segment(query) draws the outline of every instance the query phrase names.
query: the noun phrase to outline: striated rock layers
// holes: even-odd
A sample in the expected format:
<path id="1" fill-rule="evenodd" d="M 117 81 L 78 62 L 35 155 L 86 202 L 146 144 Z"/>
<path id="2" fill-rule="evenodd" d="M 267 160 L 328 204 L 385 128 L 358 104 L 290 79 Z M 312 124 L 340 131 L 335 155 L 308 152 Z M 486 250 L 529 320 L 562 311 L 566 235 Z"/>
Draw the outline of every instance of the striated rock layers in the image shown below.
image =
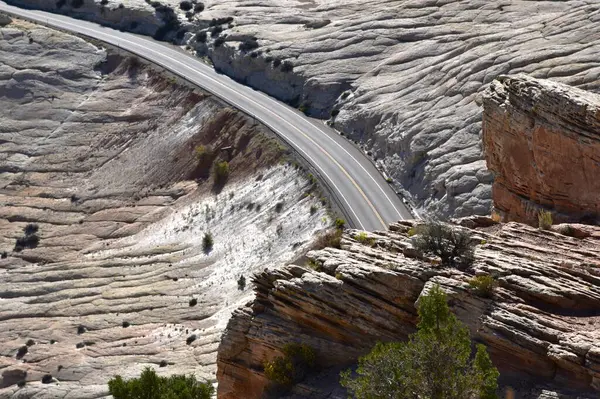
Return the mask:
<path id="1" fill-rule="evenodd" d="M 547 80 L 539 80 L 520 74 L 515 76 L 501 77 L 493 82 L 484 94 L 483 141 L 488 168 L 494 172 L 493 194 L 494 206 L 511 220 L 536 222 L 539 209 L 550 209 L 556 212 L 555 220 L 581 220 L 590 222 L 600 219 L 600 96 L 592 93 Z"/>
<path id="2" fill-rule="evenodd" d="M 410 196 L 418 207 L 443 215 L 466 216 L 474 214 L 488 214 L 491 208 L 491 174 L 487 171 L 481 147 L 481 109 L 478 104 L 482 92 L 497 75 L 524 72 L 540 78 L 550 78 L 589 90 L 598 91 L 600 79 L 600 32 L 597 28 L 600 12 L 597 0 L 533 1 L 511 0 L 496 1 L 482 0 L 445 1 L 419 0 L 344 0 L 203 0 L 204 9 L 187 20 L 178 0 L 162 0 L 178 14 L 186 30 L 199 35 L 179 33 L 190 47 L 210 58 L 215 68 L 245 83 L 318 116 L 328 118 L 333 110 L 340 111 L 332 120 L 334 127 L 364 147 L 378 163 Z M 140 10 L 149 10 L 144 0 L 109 0 L 105 8 L 99 7 L 100 0 L 85 0 L 85 6 L 75 10 L 65 7 L 60 11 L 130 29 L 128 24 Z M 9 0 L 14 4 L 50 8 L 54 2 L 42 0 Z"/>
<path id="3" fill-rule="evenodd" d="M 285 151 L 263 127 L 204 92 L 180 85 L 158 70 L 99 48 L 81 39 L 17 20 L 0 29 L 0 256 L 0 398 L 99 398 L 108 395 L 106 381 L 117 373 L 126 378 L 137 376 L 145 366 L 156 368 L 160 375 L 191 374 L 214 381 L 216 366 L 216 350 L 231 311 L 251 297 L 250 283 L 240 287 L 238 279 L 264 269 L 265 265 L 284 265 L 306 250 L 315 234 L 327 225 L 325 210 L 314 197 L 304 196 L 313 184 L 291 165 L 280 164 Z M 214 160 L 229 162 L 229 179 L 224 187 L 214 186 L 210 166 Z M 19 252 L 15 246 L 29 222 L 36 225 L 39 242 L 31 242 Z M 205 248 L 202 237 L 209 231 L 213 238 L 212 248 Z M 54 379 L 48 385 L 41 382 L 47 373 Z"/>
<path id="4" fill-rule="evenodd" d="M 262 362 L 279 355 L 283 345 L 290 342 L 305 342 L 315 349 L 322 374 L 294 388 L 295 397 L 345 398 L 344 392 L 336 384 L 338 371 L 355 363 L 357 357 L 369 351 L 376 341 L 402 340 L 415 329 L 416 316 L 415 301 L 434 284 L 439 284 L 448 292 L 452 309 L 470 329 L 474 339 L 487 345 L 493 360 L 501 371 L 503 384 L 513 385 L 521 397 L 556 397 L 555 393 L 565 394 L 578 390 L 579 397 L 597 397 L 600 386 L 600 228 L 578 225 L 566 229 L 572 236 L 536 229 L 513 222 L 498 226 L 489 218 L 472 218 L 460 222 L 472 228 L 473 239 L 478 241 L 475 264 L 469 272 L 440 268 L 433 259 L 419 258 L 412 247 L 409 235 L 412 222 L 401 222 L 390 226 L 390 231 L 368 234 L 367 240 L 356 231 L 347 232 L 342 239 L 341 249 L 327 249 L 310 252 L 308 256 L 321 271 L 294 265 L 279 270 L 269 269 L 255 277 L 257 300 L 234 312 L 218 351 L 218 396 L 223 399 L 260 397 L 268 382 L 262 372 Z M 482 296 L 472 289 L 468 283 L 473 275 L 493 274 L 498 284 L 490 298 Z"/>

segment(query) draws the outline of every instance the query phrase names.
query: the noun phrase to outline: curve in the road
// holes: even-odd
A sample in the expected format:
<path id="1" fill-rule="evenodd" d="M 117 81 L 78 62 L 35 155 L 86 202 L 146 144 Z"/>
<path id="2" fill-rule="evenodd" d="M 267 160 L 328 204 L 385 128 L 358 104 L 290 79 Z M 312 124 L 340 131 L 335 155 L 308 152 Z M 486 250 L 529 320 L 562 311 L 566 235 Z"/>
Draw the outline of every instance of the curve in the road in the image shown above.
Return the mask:
<path id="1" fill-rule="evenodd" d="M 292 147 L 315 168 L 352 226 L 367 230 L 386 229 L 389 222 L 414 217 L 408 209 L 365 155 L 333 130 L 315 123 L 296 110 L 260 92 L 255 91 L 215 72 L 212 68 L 191 56 L 167 44 L 150 39 L 100 26 L 96 24 L 46 12 L 26 10 L 0 3 L 0 10 L 50 26 L 84 35 L 127 50 L 170 71 L 210 92 L 235 107 L 252 116 L 270 128 Z"/>

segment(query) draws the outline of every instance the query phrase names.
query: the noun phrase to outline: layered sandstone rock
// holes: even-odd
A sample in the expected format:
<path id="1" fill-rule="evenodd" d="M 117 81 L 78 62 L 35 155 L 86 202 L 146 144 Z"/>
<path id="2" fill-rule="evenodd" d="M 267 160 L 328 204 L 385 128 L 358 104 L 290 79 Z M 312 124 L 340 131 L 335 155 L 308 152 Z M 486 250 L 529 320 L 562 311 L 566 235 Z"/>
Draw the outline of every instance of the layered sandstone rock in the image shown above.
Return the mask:
<path id="1" fill-rule="evenodd" d="M 375 0 L 367 3 L 363 0 L 203 0 L 204 10 L 195 14 L 189 24 L 177 0 L 161 0 L 177 12 L 187 31 L 208 33 L 206 42 L 184 34 L 184 41 L 201 54 L 209 57 L 216 68 L 238 80 L 327 119 L 334 108 L 340 112 L 333 120 L 334 127 L 361 145 L 412 199 L 418 207 L 443 215 L 465 216 L 475 214 L 489 214 L 491 207 L 491 174 L 487 171 L 481 147 L 481 109 L 478 104 L 482 92 L 497 75 L 524 72 L 540 78 L 549 78 L 597 92 L 600 80 L 600 32 L 597 28 L 598 4 L 597 0 L 535 1 L 510 0 L 491 2 L 487 0 L 443 1 L 415 0 Z M 66 8 L 61 12 L 77 12 L 78 16 L 112 24 L 119 18 L 130 21 L 140 9 L 148 9 L 144 0 L 109 0 L 103 15 L 98 0 L 85 0 L 85 6 L 76 11 Z M 16 4 L 49 8 L 55 1 L 35 0 L 8 0 Z M 250 38 L 257 38 L 258 49 L 239 51 L 239 45 Z M 223 32 L 212 36 L 212 18 L 234 19 L 219 25 Z M 288 60 L 293 66 L 292 71 L 281 67 Z"/>
<path id="2" fill-rule="evenodd" d="M 325 377 L 314 376 L 294 389 L 295 397 L 346 397 L 337 384 L 337 371 L 355 363 L 357 357 L 369 351 L 376 341 L 401 340 L 415 330 L 416 316 L 415 301 L 434 284 L 440 284 L 449 295 L 451 308 L 470 329 L 473 339 L 485 343 L 502 375 L 503 384 L 515 387 L 521 397 L 557 397 L 556 390 L 532 387 L 540 383 L 554 384 L 560 394 L 579 389 L 579 397 L 596 397 L 599 392 L 584 394 L 600 387 L 600 228 L 584 227 L 586 238 L 575 238 L 514 223 L 496 225 L 491 219 L 474 219 L 460 221 L 463 225 L 470 226 L 473 239 L 479 243 L 473 268 L 467 272 L 440 268 L 432 259 L 420 258 L 411 245 L 410 230 L 412 222 L 393 223 L 389 231 L 368 234 L 371 240 L 356 241 L 358 231 L 349 231 L 344 236 L 341 249 L 326 249 L 309 253 L 308 257 L 318 265 L 320 272 L 307 267 L 293 265 L 277 270 L 270 269 L 255 276 L 257 299 L 234 313 L 219 348 L 218 367 L 219 398 L 259 398 L 268 383 L 263 373 L 263 362 L 279 355 L 284 344 L 292 342 L 307 343 L 316 350 L 319 366 Z M 473 275 L 492 274 L 499 283 L 491 298 L 481 297 L 468 283 Z M 582 230 L 575 225 L 571 231 Z"/>
<path id="3" fill-rule="evenodd" d="M 326 225 L 325 211 L 315 198 L 304 196 L 312 184 L 293 166 L 280 163 L 285 151 L 265 129 L 206 93 L 181 85 L 162 72 L 63 33 L 18 21 L 0 29 L 0 298 L 0 398 L 106 398 L 107 380 L 117 373 L 127 377 L 137 376 L 145 366 L 156 368 L 160 375 L 191 374 L 214 381 L 218 341 L 232 310 L 251 297 L 249 276 L 269 264 L 284 264 L 305 251 L 313 236 Z M 229 160 L 230 177 L 220 194 L 209 176 L 212 159 Z M 14 246 L 29 223 L 37 224 L 38 246 L 17 251 Z M 211 149 L 207 167 L 199 162 L 195 149 L 199 144 Z M 205 251 L 202 244 L 204 233 L 212 232 L 214 243 L 212 251 Z M 237 281 L 244 274 L 248 279 L 247 287 L 239 287 Z M 40 382 L 47 373 L 54 378 L 50 385 Z"/>
<path id="4" fill-rule="evenodd" d="M 537 222 L 537 215 L 541 209 L 549 209 L 555 212 L 555 220 L 577 220 L 592 221 L 600 219 L 600 96 L 548 80 L 539 80 L 522 74 L 502 77 L 493 82 L 484 94 L 483 142 L 488 168 L 494 172 L 493 197 L 495 207 L 509 219 L 533 223 Z"/>

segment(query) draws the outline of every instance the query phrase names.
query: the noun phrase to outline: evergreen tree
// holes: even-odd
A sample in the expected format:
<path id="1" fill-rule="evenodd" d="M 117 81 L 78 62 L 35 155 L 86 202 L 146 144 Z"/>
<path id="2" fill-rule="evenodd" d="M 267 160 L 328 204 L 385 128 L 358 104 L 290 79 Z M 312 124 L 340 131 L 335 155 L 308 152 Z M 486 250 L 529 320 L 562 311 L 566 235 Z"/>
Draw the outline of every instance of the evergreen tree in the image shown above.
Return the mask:
<path id="1" fill-rule="evenodd" d="M 495 399 L 499 373 L 492 363 L 484 345 L 477 345 L 476 355 L 471 359 L 471 342 L 468 329 L 451 313 L 447 304 L 446 296 L 439 286 L 435 286 L 427 296 L 420 299 L 418 332 L 411 336 L 407 342 L 378 343 L 370 353 L 359 359 L 355 378 L 349 369 L 341 374 L 341 382 L 353 396 L 359 399 Z"/>

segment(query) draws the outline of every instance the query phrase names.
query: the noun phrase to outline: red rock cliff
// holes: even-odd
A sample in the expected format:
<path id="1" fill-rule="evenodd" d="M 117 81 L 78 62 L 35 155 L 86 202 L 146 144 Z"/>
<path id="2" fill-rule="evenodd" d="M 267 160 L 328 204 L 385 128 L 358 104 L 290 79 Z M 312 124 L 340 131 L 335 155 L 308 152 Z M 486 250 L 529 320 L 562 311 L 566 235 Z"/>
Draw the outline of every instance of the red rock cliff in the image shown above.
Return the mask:
<path id="1" fill-rule="evenodd" d="M 555 220 L 576 220 L 590 221 L 598 219 L 600 214 L 600 96 L 592 93 L 547 80 L 535 79 L 522 74 L 514 76 L 501 77 L 494 81 L 484 94 L 483 133 L 483 144 L 488 167 L 495 175 L 493 190 L 494 206 L 510 220 L 535 223 L 540 209 L 549 209 L 555 213 Z"/>

